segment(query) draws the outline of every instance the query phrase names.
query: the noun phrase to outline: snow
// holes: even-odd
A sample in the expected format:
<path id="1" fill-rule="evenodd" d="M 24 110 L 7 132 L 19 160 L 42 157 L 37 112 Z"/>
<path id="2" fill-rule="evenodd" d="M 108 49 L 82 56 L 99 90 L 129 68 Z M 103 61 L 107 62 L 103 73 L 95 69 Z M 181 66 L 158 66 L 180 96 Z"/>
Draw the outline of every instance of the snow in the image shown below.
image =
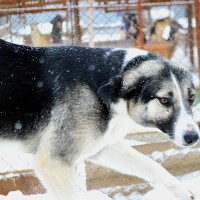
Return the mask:
<path id="1" fill-rule="evenodd" d="M 185 29 L 189 28 L 188 27 L 188 19 L 186 18 L 180 18 L 178 21 L 179 24 Z M 196 20 L 193 16 L 192 21 L 192 27 L 195 28 L 196 26 Z"/>
<path id="2" fill-rule="evenodd" d="M 26 153 L 19 153 L 13 154 L 9 153 L 9 151 L 6 152 L 7 147 L 3 150 L 2 150 L 4 145 L 2 145 L 0 149 L 1 149 L 0 160 L 0 172 L 11 172 L 15 171 L 28 170 L 32 169 L 32 164 L 31 164 L 33 159 L 33 155 Z M 15 151 L 15 148 L 17 153 L 18 149 L 18 148 L 14 146 L 14 143 L 12 146 L 12 151 Z M 9 176 L 13 176 L 12 173 L 9 173 Z M 0 174 L 0 179 L 3 178 L 5 178 L 4 176 L 2 177 Z M 7 178 L 9 177 L 7 176 L 5 177 Z"/>
<path id="3" fill-rule="evenodd" d="M 29 195 L 29 196 L 24 195 L 19 191 L 14 191 L 16 192 L 11 192 L 6 196 L 0 195 L 0 199 L 3 200 L 48 200 L 53 200 L 50 195 L 46 193 L 46 194 Z M 95 190 L 85 193 L 81 193 L 79 194 L 77 199 L 88 200 L 113 200 L 110 198 L 106 195 L 99 191 Z M 79 197 L 80 195 L 80 199 Z"/>
<path id="4" fill-rule="evenodd" d="M 152 152 L 151 157 L 156 160 L 158 160 L 163 163 L 171 156 L 179 155 L 182 154 L 180 155 L 185 155 L 185 156 L 189 153 L 195 152 L 199 152 L 200 154 L 200 148 L 193 148 L 187 147 L 189 148 L 177 149 L 172 148 L 170 149 L 165 151 L 159 152 L 161 151 L 156 151 Z"/>
<path id="5" fill-rule="evenodd" d="M 52 24 L 50 23 L 39 23 L 41 24 L 37 24 L 38 28 L 41 33 L 45 35 L 47 34 L 51 34 L 52 28 Z M 19 35 L 31 35 L 31 25 L 27 25 L 29 26 L 26 26 L 19 30 Z"/>
<path id="6" fill-rule="evenodd" d="M 17 130 L 21 130 L 23 126 L 20 122 L 16 122 L 14 126 L 15 129 Z"/>
<path id="7" fill-rule="evenodd" d="M 96 42 L 112 41 L 119 41 L 121 37 L 121 36 L 120 32 L 116 32 L 115 34 L 98 34 L 93 37 L 93 41 Z M 86 33 L 82 36 L 82 41 L 85 42 L 89 42 L 90 40 L 90 36 L 91 38 L 90 34 Z"/>
<path id="8" fill-rule="evenodd" d="M 95 190 L 90 191 L 86 193 L 86 189 L 84 188 L 85 184 L 85 176 L 84 165 L 83 163 L 79 165 L 78 164 L 77 169 L 78 173 L 76 178 L 78 179 L 79 185 L 78 184 L 79 191 L 77 190 L 81 198 L 77 199 L 90 200 L 110 200 L 112 199 L 107 197 L 107 194 L 113 194 L 112 197 L 113 200 L 125 200 L 129 199 L 140 200 L 160 200 L 158 199 L 167 200 L 180 200 L 175 197 L 168 191 L 164 188 L 160 187 L 161 188 L 156 188 L 150 191 L 146 194 L 144 196 L 137 192 L 136 193 L 138 187 L 141 191 L 148 185 L 145 183 L 138 185 L 118 186 L 100 189 L 99 191 Z M 1 159 L 0 161 L 1 171 L 13 171 L 13 169 L 19 170 L 25 168 L 30 169 L 31 167 L 30 163 L 31 163 L 33 157 L 28 154 L 21 154 L 17 157 L 6 153 L 6 160 Z M 180 180 L 189 188 L 193 189 L 195 194 L 200 197 L 200 193 L 198 189 L 200 182 L 200 171 L 196 171 L 177 178 Z M 19 190 L 15 192 L 11 192 L 6 196 L 0 195 L 0 200 L 40 200 L 51 199 L 49 194 L 40 194 L 27 196 L 23 195 Z M 181 154 L 185 154 L 185 156 L 188 152 L 195 151 L 200 151 L 199 147 L 198 149 L 189 148 L 185 148 L 181 150 L 177 150 L 172 148 L 163 152 L 155 151 L 149 156 L 164 162 L 167 157 L 173 155 Z M 129 195 L 124 196 L 123 193 L 127 194 Z M 13 176 L 12 172 L 9 176 Z M 14 163 L 14 165 L 10 164 L 8 163 Z M 200 200 L 199 198 L 194 200 Z M 6 161 L 9 160 L 13 162 Z M 6 178 L 2 176 L 1 178 Z M 5 177 L 8 178 L 8 176 Z"/>
<path id="9" fill-rule="evenodd" d="M 163 200 L 161 195 L 165 194 L 166 200 L 179 200 L 174 198 L 170 192 L 163 188 L 157 188 L 151 191 L 147 194 L 143 196 L 137 192 L 131 192 L 134 191 L 138 191 L 136 185 L 121 186 L 117 186 L 108 188 L 103 188 L 98 191 L 92 191 L 85 193 L 82 191 L 86 191 L 85 185 L 85 178 L 84 163 L 77 165 L 77 169 L 78 173 L 76 173 L 78 181 L 78 188 L 79 188 L 78 192 L 81 192 L 81 199 L 85 199 L 85 200 L 90 199 L 100 200 L 107 199 L 101 192 L 108 194 L 113 194 L 112 197 L 115 200 L 128 200 L 126 199 L 142 200 L 144 197 L 144 200 L 153 200 L 161 198 Z M 33 157 L 31 154 L 24 154 L 14 155 L 7 149 L 3 148 L 6 153 L 1 152 L 0 159 L 1 172 L 12 171 L 19 171 L 23 169 L 31 169 L 32 167 L 31 165 Z M 186 155 L 192 152 L 200 152 L 200 148 L 187 148 L 177 149 L 171 148 L 165 151 L 153 151 L 149 156 L 163 164 L 170 156 L 179 155 L 177 154 Z M 41 194 L 28 196 L 24 196 L 21 192 L 17 191 L 18 192 L 10 192 L 8 196 L 6 197 L 0 195 L 0 199 L 15 200 L 13 199 L 28 200 L 34 199 L 36 200 L 50 199 L 47 194 Z M 177 178 L 185 183 L 189 184 L 193 184 L 198 182 L 198 185 L 200 185 L 200 171 L 196 171 Z M 142 185 L 139 185 L 139 189 L 142 190 L 147 186 L 147 182 Z M 9 176 L 1 176 L 0 178 L 8 178 L 14 176 L 15 174 L 10 173 Z M 121 191 L 124 191 L 124 193 L 129 195 L 124 196 Z M 125 140 L 129 143 L 132 140 Z M 134 140 L 131 144 L 136 144 Z M 141 143 L 143 144 L 146 142 L 144 141 Z M 14 163 L 13 165 L 10 163 Z M 84 194 L 84 198 L 83 197 Z"/>
<path id="10" fill-rule="evenodd" d="M 169 191 L 164 188 L 160 187 L 158 187 L 149 192 L 144 196 L 143 200 L 175 200 L 182 200 L 172 195 Z M 200 189 L 199 191 L 200 185 L 200 179 L 195 179 L 191 180 L 185 181 L 184 180 L 183 185 L 187 188 L 194 194 L 195 200 L 200 200 Z"/>
<path id="11" fill-rule="evenodd" d="M 20 191 L 15 191 L 17 192 L 11 192 L 6 196 L 0 195 L 0 199 L 2 200 L 6 199 L 4 200 L 15 200 L 13 199 L 18 200 L 34 200 L 32 199 L 37 200 L 43 200 L 47 199 L 51 200 L 50 199 L 47 194 L 42 195 L 42 194 L 37 195 L 33 195 L 27 196 L 23 195 Z"/>
<path id="12" fill-rule="evenodd" d="M 142 195 L 140 193 L 136 192 L 138 190 L 135 188 L 139 188 L 141 190 L 147 187 L 148 184 L 146 183 L 142 183 L 144 184 L 139 184 L 124 186 L 115 186 L 111 188 L 112 187 L 106 188 L 104 188 L 100 189 L 100 191 L 109 196 L 113 196 L 112 197 L 111 199 L 118 200 L 125 200 L 129 199 L 140 200 L 142 199 Z M 133 190 L 134 192 L 132 192 Z M 124 195 L 125 194 L 127 195 Z"/>
<path id="13" fill-rule="evenodd" d="M 154 20 L 162 19 L 168 17 L 169 17 L 173 18 L 175 14 L 173 13 L 175 12 L 168 10 L 170 9 L 166 9 L 165 7 L 153 7 L 150 11 L 151 18 Z"/>

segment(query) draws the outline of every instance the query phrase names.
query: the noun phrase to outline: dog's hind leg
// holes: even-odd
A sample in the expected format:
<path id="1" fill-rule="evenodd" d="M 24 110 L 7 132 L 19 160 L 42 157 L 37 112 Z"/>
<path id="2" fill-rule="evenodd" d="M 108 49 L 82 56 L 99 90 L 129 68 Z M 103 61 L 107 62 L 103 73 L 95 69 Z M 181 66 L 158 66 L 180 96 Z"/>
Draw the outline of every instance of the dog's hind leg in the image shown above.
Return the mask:
<path id="1" fill-rule="evenodd" d="M 51 194 L 52 199 L 61 200 L 73 200 L 75 199 L 74 188 L 74 166 L 68 164 L 64 162 L 63 161 L 52 157 L 45 147 L 41 149 L 39 149 L 35 157 L 34 162 L 34 167 L 36 174 L 44 186 L 47 190 L 50 196 Z"/>

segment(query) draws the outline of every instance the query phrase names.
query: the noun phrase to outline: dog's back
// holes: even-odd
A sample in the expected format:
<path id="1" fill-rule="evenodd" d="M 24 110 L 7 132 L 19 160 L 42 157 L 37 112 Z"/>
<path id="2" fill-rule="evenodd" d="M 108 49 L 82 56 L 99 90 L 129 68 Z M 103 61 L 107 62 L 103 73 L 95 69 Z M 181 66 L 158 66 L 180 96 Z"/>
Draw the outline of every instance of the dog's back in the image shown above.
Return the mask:
<path id="1" fill-rule="evenodd" d="M 5 138 L 20 139 L 25 139 L 36 132 L 44 123 L 48 123 L 52 109 L 56 103 L 61 102 L 65 95 L 67 90 L 72 91 L 78 83 L 87 86 L 97 95 L 97 91 L 102 82 L 108 81 L 110 77 L 119 72 L 124 54 L 121 50 L 121 56 L 117 55 L 116 59 L 110 59 L 116 54 L 110 49 L 96 49 L 77 47 L 64 47 L 36 48 L 16 45 L 0 40 L 0 77 L 1 83 L 0 92 L 1 96 L 0 101 L 0 125 L 1 127 L 0 136 Z"/>

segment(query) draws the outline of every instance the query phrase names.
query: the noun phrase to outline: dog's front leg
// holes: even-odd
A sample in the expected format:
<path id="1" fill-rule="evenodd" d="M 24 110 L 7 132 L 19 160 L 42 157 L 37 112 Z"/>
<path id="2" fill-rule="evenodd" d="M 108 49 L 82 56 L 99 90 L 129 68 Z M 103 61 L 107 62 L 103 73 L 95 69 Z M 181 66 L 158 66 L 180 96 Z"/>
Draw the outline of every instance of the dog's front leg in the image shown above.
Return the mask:
<path id="1" fill-rule="evenodd" d="M 99 153 L 91 158 L 90 157 L 90 161 L 115 170 L 124 174 L 135 176 L 137 176 L 146 180 L 149 181 L 152 186 L 161 186 L 166 188 L 171 191 L 174 195 L 182 200 L 190 200 L 194 199 L 193 195 L 173 176 L 169 173 L 161 166 L 156 162 L 150 158 L 130 147 L 126 144 L 122 142 L 113 145 L 105 148 Z"/>
<path id="2" fill-rule="evenodd" d="M 38 151 L 35 157 L 34 162 L 34 169 L 36 173 L 36 174 L 44 186 L 46 188 L 49 195 L 52 200 L 74 200 L 76 199 L 75 194 L 75 185 L 74 181 L 75 177 L 74 176 L 75 170 L 74 166 L 68 164 L 59 159 L 52 158 L 52 156 L 43 148 Z"/>

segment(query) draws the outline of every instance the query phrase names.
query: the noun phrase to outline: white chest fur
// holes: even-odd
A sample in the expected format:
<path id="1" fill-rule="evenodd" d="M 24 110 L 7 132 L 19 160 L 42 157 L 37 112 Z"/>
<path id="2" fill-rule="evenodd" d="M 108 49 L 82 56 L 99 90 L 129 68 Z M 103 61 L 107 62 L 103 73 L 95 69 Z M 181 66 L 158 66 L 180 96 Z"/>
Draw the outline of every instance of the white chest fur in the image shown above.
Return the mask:
<path id="1" fill-rule="evenodd" d="M 134 130 L 135 126 L 137 126 L 136 124 L 131 118 L 128 114 L 127 109 L 127 105 L 125 101 L 121 99 L 120 101 L 112 105 L 111 104 L 112 113 L 113 111 L 113 116 L 109 123 L 108 128 L 105 135 L 105 138 L 107 145 L 111 145 L 118 142 L 119 141 L 132 131 Z"/>

